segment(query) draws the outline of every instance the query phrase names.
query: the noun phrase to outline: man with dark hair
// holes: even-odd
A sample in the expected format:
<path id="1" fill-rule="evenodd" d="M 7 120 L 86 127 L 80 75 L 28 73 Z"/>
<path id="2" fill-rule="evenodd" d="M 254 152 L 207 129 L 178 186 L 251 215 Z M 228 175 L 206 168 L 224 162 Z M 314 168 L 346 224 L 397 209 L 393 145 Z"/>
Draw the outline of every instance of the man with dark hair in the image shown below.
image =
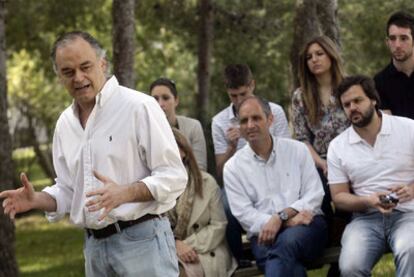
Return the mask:
<path id="1" fill-rule="evenodd" d="M 337 89 L 337 96 L 346 114 L 352 125 L 331 142 L 328 151 L 328 178 L 333 201 L 337 209 L 353 212 L 353 219 L 346 227 L 341 241 L 342 247 L 339 263 L 342 276 L 371 276 L 371 270 L 384 253 L 389 249 L 394 253 L 398 276 L 414 276 L 414 241 L 412 237 L 414 226 L 414 121 L 410 119 L 381 113 L 378 108 L 379 98 L 372 80 L 364 76 L 351 76 L 344 79 Z"/>
<path id="2" fill-rule="evenodd" d="M 247 97 L 253 95 L 255 88 L 255 81 L 252 73 L 248 65 L 242 64 L 233 64 L 226 67 L 224 73 L 224 81 L 231 104 L 226 108 L 214 116 L 212 122 L 212 133 L 216 160 L 217 176 L 221 179 L 223 167 L 225 163 L 235 152 L 247 143 L 240 135 L 240 131 L 238 125 L 238 119 L 237 110 L 240 102 Z M 273 135 L 280 137 L 290 137 L 286 116 L 281 106 L 270 102 L 271 109 L 275 117 L 274 123 L 270 126 L 270 130 Z"/>
<path id="3" fill-rule="evenodd" d="M 174 206 L 177 198 L 184 190 L 187 179 L 187 174 L 181 160 L 176 142 L 165 116 L 154 98 L 119 85 L 115 76 L 108 78 L 108 62 L 105 56 L 105 52 L 97 40 L 87 33 L 78 31 L 64 34 L 55 42 L 51 56 L 57 76 L 73 98 L 73 103 L 62 113 L 57 122 L 53 142 L 53 153 L 54 165 L 57 176 L 54 186 L 46 187 L 42 192 L 35 192 L 24 172 L 21 176 L 22 188 L 15 190 L 0 192 L 0 198 L 5 198 L 3 205 L 5 213 L 14 218 L 16 214 L 35 209 L 44 210 L 49 221 L 57 221 L 67 213 L 74 224 L 85 229 L 85 276 L 178 276 L 178 264 L 175 252 L 174 240 L 169 221 L 163 214 Z"/>
<path id="4" fill-rule="evenodd" d="M 271 134 L 269 128 L 273 123 L 273 115 L 268 102 L 256 96 L 249 96 L 240 103 L 239 108 L 240 132 L 248 143 L 233 155 L 225 165 L 223 173 L 225 188 L 232 212 L 247 232 L 258 267 L 265 272 L 265 276 L 307 276 L 302 261 L 313 258 L 321 254 L 327 240 L 327 225 L 322 215 L 321 207 L 324 191 L 309 150 L 303 143 L 295 140 L 277 137 Z"/>
<path id="5" fill-rule="evenodd" d="M 214 146 L 216 165 L 216 175 L 221 182 L 223 167 L 227 160 L 239 149 L 243 147 L 246 143 L 245 139 L 241 137 L 239 126 L 238 112 L 238 106 L 243 99 L 253 95 L 255 87 L 255 81 L 252 73 L 248 65 L 244 64 L 233 64 L 227 66 L 224 71 L 224 81 L 231 104 L 226 108 L 214 116 L 212 122 L 212 134 Z M 227 231 L 226 235 L 231 251 L 241 267 L 247 266 L 250 264 L 243 256 L 243 249 L 241 236 L 242 230 L 240 225 L 230 212 L 225 194 L 223 200 L 224 206 L 228 220 Z M 272 135 L 280 137 L 290 137 L 287 120 L 282 107 L 273 103 L 269 103 L 275 119 L 269 128 Z"/>
<path id="6" fill-rule="evenodd" d="M 414 120 L 414 54 L 414 42 L 413 38 L 414 32 L 414 17 L 406 12 L 400 11 L 392 14 L 387 23 L 386 32 L 387 36 L 386 43 L 390 51 L 392 58 L 391 63 L 374 77 L 376 86 L 382 101 L 381 109 L 388 113 L 400 116 L 408 117 Z"/>

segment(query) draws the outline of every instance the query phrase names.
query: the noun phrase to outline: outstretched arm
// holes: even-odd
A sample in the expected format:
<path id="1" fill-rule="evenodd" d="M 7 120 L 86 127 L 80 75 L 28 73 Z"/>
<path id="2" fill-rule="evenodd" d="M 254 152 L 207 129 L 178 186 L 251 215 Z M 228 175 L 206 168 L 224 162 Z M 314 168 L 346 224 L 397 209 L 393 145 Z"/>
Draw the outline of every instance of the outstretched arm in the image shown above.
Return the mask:
<path id="1" fill-rule="evenodd" d="M 14 219 L 16 214 L 25 212 L 33 209 L 37 209 L 48 212 L 52 212 L 56 211 L 57 206 L 54 198 L 45 192 L 35 192 L 33 186 L 29 181 L 25 173 L 21 173 L 20 177 L 21 179 L 22 187 L 18 189 L 14 190 L 10 190 L 4 191 L 0 193 L 0 198 L 4 199 L 3 203 L 4 213 L 8 215 L 12 219 Z"/>

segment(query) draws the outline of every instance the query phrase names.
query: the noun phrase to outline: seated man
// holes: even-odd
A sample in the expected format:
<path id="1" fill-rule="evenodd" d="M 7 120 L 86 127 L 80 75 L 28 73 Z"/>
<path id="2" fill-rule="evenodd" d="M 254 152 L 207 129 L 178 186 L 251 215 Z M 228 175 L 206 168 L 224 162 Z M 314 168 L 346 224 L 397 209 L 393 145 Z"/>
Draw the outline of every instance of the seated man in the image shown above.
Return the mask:
<path id="1" fill-rule="evenodd" d="M 372 80 L 364 76 L 352 76 L 343 80 L 337 90 L 337 97 L 352 125 L 330 143 L 328 154 L 328 178 L 333 200 L 337 208 L 353 212 L 353 220 L 347 225 L 342 238 L 342 250 L 340 255 L 339 264 L 342 276 L 371 276 L 371 270 L 384 253 L 389 249 L 394 253 L 397 270 L 397 276 L 414 276 L 414 242 L 413 238 L 414 224 L 414 184 L 414 121 L 407 118 L 387 115 L 379 111 L 380 100 Z"/>
<path id="2" fill-rule="evenodd" d="M 240 131 L 248 143 L 234 155 L 225 165 L 223 174 L 225 187 L 231 210 L 246 231 L 251 242 L 253 252 L 259 268 L 265 271 L 265 276 L 307 276 L 301 261 L 321 255 L 327 238 L 327 226 L 320 209 L 324 193 L 322 185 L 310 153 L 303 143 L 289 139 L 273 137 L 268 129 L 273 122 L 273 117 L 268 102 L 256 96 L 250 96 L 241 102 L 239 107 Z"/>

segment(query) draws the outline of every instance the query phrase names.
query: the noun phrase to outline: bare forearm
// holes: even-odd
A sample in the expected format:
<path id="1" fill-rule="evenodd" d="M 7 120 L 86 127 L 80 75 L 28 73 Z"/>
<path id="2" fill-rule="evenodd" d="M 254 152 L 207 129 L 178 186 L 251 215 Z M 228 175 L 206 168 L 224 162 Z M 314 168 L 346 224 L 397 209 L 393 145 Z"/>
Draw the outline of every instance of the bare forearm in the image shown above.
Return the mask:
<path id="1" fill-rule="evenodd" d="M 308 148 L 315 163 L 317 167 L 321 167 L 321 165 L 323 162 L 323 160 L 316 151 L 313 147 L 309 142 L 304 142 Z"/>
<path id="2" fill-rule="evenodd" d="M 349 193 L 345 192 L 341 192 L 333 196 L 333 201 L 337 209 L 353 212 L 359 212 L 364 211 L 370 206 L 368 197 L 359 196 Z"/>
<path id="3" fill-rule="evenodd" d="M 32 209 L 36 209 L 41 210 L 47 212 L 55 212 L 57 209 L 57 204 L 55 199 L 49 194 L 45 192 L 36 192 L 35 191 L 33 200 Z"/>
<path id="4" fill-rule="evenodd" d="M 127 188 L 127 192 L 130 197 L 129 201 L 126 202 L 145 202 L 154 200 L 154 198 L 152 194 L 148 188 L 145 184 L 145 183 L 139 181 L 128 186 Z"/>

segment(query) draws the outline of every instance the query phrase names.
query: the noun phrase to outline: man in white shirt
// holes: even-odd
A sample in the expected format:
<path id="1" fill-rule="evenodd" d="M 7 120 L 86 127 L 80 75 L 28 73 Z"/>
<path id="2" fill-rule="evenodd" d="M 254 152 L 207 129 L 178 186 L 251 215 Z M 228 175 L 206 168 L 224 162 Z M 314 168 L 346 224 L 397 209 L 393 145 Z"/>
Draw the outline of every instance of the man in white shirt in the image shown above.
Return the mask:
<path id="1" fill-rule="evenodd" d="M 253 95 L 255 88 L 255 81 L 252 73 L 248 65 L 244 64 L 234 64 L 226 66 L 224 74 L 226 89 L 231 103 L 228 107 L 221 111 L 212 118 L 212 133 L 216 163 L 216 171 L 219 178 L 221 178 L 224 164 L 237 150 L 242 148 L 246 144 L 246 140 L 240 135 L 239 122 L 237 113 L 238 105 L 246 98 Z M 271 108 L 272 113 L 276 120 L 270 126 L 270 133 L 277 137 L 283 137 L 290 138 L 291 136 L 289 131 L 287 119 L 282 107 L 274 103 L 269 103 Z"/>
<path id="2" fill-rule="evenodd" d="M 227 160 L 232 157 L 235 152 L 246 144 L 246 140 L 241 137 L 237 112 L 238 105 L 246 98 L 253 95 L 255 87 L 255 81 L 252 73 L 248 65 L 244 64 L 233 64 L 227 66 L 224 72 L 224 76 L 227 93 L 231 102 L 229 106 L 214 116 L 212 122 L 212 135 L 214 147 L 216 166 L 216 175 L 219 182 L 222 182 L 222 175 L 223 167 Z M 241 237 L 242 233 L 242 229 L 240 225 L 231 213 L 228 206 L 226 195 L 224 193 L 223 202 L 228 222 L 226 233 L 227 241 L 232 252 L 241 267 L 248 266 L 249 262 L 243 258 L 243 249 Z M 273 124 L 269 127 L 272 135 L 279 137 L 291 137 L 286 117 L 282 107 L 274 103 L 270 103 L 271 110 L 273 115 L 276 119 Z"/>
<path id="3" fill-rule="evenodd" d="M 20 175 L 23 187 L 13 191 L 5 191 L 0 194 L 0 198 L 5 198 L 3 205 L 5 213 L 14 218 L 15 214 L 34 209 L 44 210 L 50 221 L 56 221 L 69 212 L 71 222 L 85 229 L 85 270 L 87 276 L 178 276 L 177 260 L 175 255 L 174 240 L 169 222 L 163 214 L 174 206 L 176 198 L 183 192 L 187 179 L 172 132 L 163 112 L 153 98 L 142 93 L 120 86 L 115 76 L 107 79 L 108 64 L 105 53 L 98 41 L 86 32 L 70 32 L 59 37 L 54 45 L 51 56 L 55 70 L 60 80 L 75 101 L 62 113 L 56 125 L 53 146 L 53 159 L 57 176 L 55 185 L 46 188 L 41 192 L 35 192 L 32 185 L 24 174 Z"/>
<path id="4" fill-rule="evenodd" d="M 333 201 L 338 209 L 353 212 L 353 219 L 346 227 L 341 241 L 342 247 L 339 263 L 342 276 L 371 276 L 371 270 L 384 253 L 389 249 L 393 252 L 398 276 L 414 276 L 414 241 L 412 237 L 414 228 L 414 121 L 407 118 L 388 115 L 379 111 L 380 101 L 373 80 L 367 77 L 358 75 L 345 78 L 337 90 L 337 97 L 352 125 L 330 143 L 328 151 L 328 178 Z"/>
<path id="5" fill-rule="evenodd" d="M 325 245 L 327 237 L 327 226 L 320 209 L 324 193 L 322 185 L 309 151 L 303 143 L 291 139 L 279 138 L 271 135 L 269 128 L 274 119 L 268 102 L 256 96 L 250 96 L 240 103 L 239 109 L 240 131 L 242 136 L 247 140 L 248 144 L 238 151 L 225 165 L 223 173 L 225 187 L 232 213 L 238 220 L 247 232 L 259 268 L 265 271 L 265 276 L 306 276 L 306 271 L 302 264 L 304 260 L 310 259 L 321 254 Z"/>

